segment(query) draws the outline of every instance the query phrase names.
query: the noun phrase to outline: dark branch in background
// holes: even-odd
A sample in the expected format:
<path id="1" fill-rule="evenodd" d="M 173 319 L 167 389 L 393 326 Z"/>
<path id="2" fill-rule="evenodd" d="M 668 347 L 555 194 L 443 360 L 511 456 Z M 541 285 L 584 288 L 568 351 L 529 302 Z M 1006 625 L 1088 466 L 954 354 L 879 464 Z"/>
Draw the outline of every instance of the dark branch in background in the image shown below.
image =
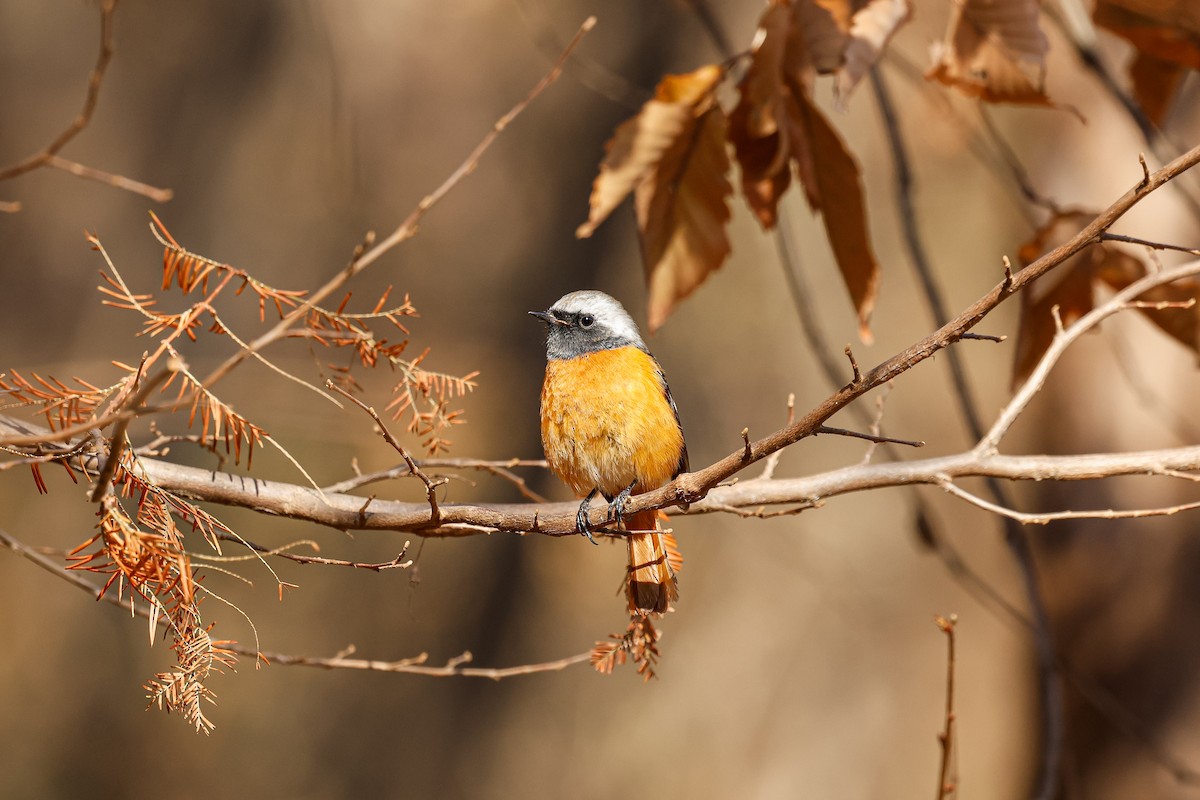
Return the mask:
<path id="1" fill-rule="evenodd" d="M 734 51 L 733 45 L 727 37 L 721 24 L 708 1 L 704 0 L 685 0 L 685 4 L 690 7 L 723 59 L 730 59 Z"/>
<path id="2" fill-rule="evenodd" d="M 96 108 L 102 83 L 113 54 L 113 21 L 118 0 L 103 0 L 100 6 L 100 45 L 97 59 L 89 75 L 87 91 L 82 109 L 66 128 L 41 150 L 21 161 L 6 168 L 0 168 L 0 181 L 4 181 L 46 166 L 53 167 L 81 177 L 101 182 L 148 197 L 159 202 L 170 200 L 173 195 L 172 190 L 158 188 L 117 175 L 88 167 L 57 156 L 58 152 L 83 131 L 90 122 Z M 6 203 L 0 210 L 12 212 L 20 210 L 20 203 Z"/>
<path id="3" fill-rule="evenodd" d="M 988 108 L 981 103 L 978 109 L 980 122 L 992 147 L 997 151 L 1021 194 L 1028 203 L 1046 210 L 1053 215 L 1062 212 L 1059 206 L 1054 200 L 1043 195 L 1034 186 L 1032 180 L 1011 146 L 998 129 Z"/>
<path id="4" fill-rule="evenodd" d="M 1005 517 L 1003 523 L 1005 541 L 1021 573 L 1031 617 L 1039 687 L 1039 713 L 1041 724 L 1041 744 L 1035 795 L 1040 800 L 1051 800 L 1057 790 L 1064 726 L 1061 686 L 1056 671 L 1056 656 L 1046 608 L 1038 584 L 1035 561 L 1030 543 L 1016 520 Z M 900 212 L 905 239 L 912 263 L 919 277 L 935 324 L 944 328 L 950 319 L 949 311 L 933 273 L 921 235 L 913 201 L 913 181 L 907 150 L 890 95 L 879 67 L 875 65 L 870 72 L 872 86 L 883 120 L 895 167 L 895 196 Z M 947 353 L 947 360 L 960 412 L 973 440 L 978 442 L 985 434 L 977 405 L 957 350 L 951 348 Z M 1013 508 L 1013 502 L 1003 486 L 993 477 L 984 481 L 988 492 L 1001 507 Z M 1022 189 L 1031 200 L 1039 197 L 1031 187 L 1023 184 Z"/>

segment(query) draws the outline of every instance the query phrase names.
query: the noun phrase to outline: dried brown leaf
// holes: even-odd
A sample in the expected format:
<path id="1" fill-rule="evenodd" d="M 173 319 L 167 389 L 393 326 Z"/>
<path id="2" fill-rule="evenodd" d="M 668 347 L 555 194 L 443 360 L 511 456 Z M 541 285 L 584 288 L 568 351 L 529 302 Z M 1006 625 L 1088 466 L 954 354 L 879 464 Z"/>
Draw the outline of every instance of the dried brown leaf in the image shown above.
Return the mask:
<path id="1" fill-rule="evenodd" d="M 792 95 L 793 87 L 802 83 L 794 73 L 806 69 L 807 60 L 795 56 L 793 51 L 800 46 L 795 30 L 795 11 L 783 0 L 775 0 L 761 18 L 757 43 L 746 73 L 739 85 L 739 101 L 730 116 L 728 136 L 734 147 L 741 174 L 743 197 L 765 231 L 776 225 L 778 201 L 791 184 L 791 167 L 795 164 L 811 205 L 819 205 L 819 198 L 813 195 L 812 162 L 805 133 Z M 797 67 L 790 74 L 789 65 Z"/>
<path id="2" fill-rule="evenodd" d="M 1067 326 L 1094 308 L 1097 288 L 1119 291 L 1148 273 L 1145 263 L 1118 245 L 1094 243 L 1073 256 L 1051 274 L 1036 281 L 1023 293 L 1013 378 L 1013 384 L 1017 385 L 1026 379 L 1052 342 L 1057 329 L 1052 310 L 1056 307 L 1062 326 Z M 1200 312 L 1194 303 L 1200 295 L 1200 281 L 1189 279 L 1158 287 L 1145 293 L 1138 300 L 1144 304 L 1169 304 L 1163 308 L 1143 307 L 1139 309 L 1150 321 L 1170 336 L 1200 354 Z M 1095 218 L 1094 212 L 1069 211 L 1057 215 L 1020 249 L 1019 258 L 1027 266 L 1044 253 L 1062 244 Z"/>
<path id="3" fill-rule="evenodd" d="M 734 145 L 742 177 L 743 196 L 764 229 L 769 230 L 777 221 L 779 199 L 789 186 L 794 168 L 811 209 L 821 212 L 833 252 L 858 314 L 861 336 L 870 341 L 867 325 L 876 298 L 880 269 L 870 246 L 860 172 L 856 161 L 830 123 L 810 100 L 811 76 L 821 70 L 842 65 L 828 58 L 824 64 L 812 61 L 814 43 L 824 44 L 836 37 L 844 48 L 850 37 L 839 32 L 854 25 L 848 5 L 808 1 L 791 6 L 786 0 L 775 0 L 763 15 L 752 61 L 739 87 L 739 102 L 731 115 L 729 137 Z M 816 20 L 818 33 L 802 28 L 808 20 Z M 908 0 L 885 0 L 905 4 Z"/>
<path id="4" fill-rule="evenodd" d="M 838 266 L 855 307 L 860 325 L 860 336 L 866 343 L 872 340 L 868 324 L 877 296 L 880 269 L 870 243 L 863 188 L 858 164 L 832 125 L 808 98 L 801 95 L 798 99 L 801 113 L 804 119 L 815 165 L 814 177 L 821 204 L 822 219 Z"/>
<path id="5" fill-rule="evenodd" d="M 726 260 L 730 250 L 725 230 L 730 214 L 725 200 L 732 190 L 726 177 L 729 164 L 725 148 L 725 117 L 715 100 L 715 90 L 725 72 L 720 66 L 708 65 L 691 73 L 665 76 L 658 86 L 654 98 L 645 104 L 637 116 L 620 125 L 606 147 L 606 156 L 593 186 L 588 220 L 575 231 L 578 237 L 587 237 L 632 192 L 649 288 L 649 330 L 659 328 L 678 301 L 689 294 Z"/>
<path id="6" fill-rule="evenodd" d="M 853 9 L 850 0 L 798 0 L 793 3 L 792 29 L 795 33 L 795 40 L 789 47 L 789 70 L 799 79 L 807 92 L 811 92 L 813 74 L 830 74 L 842 67 L 853 18 Z"/>
<path id="7" fill-rule="evenodd" d="M 622 123 L 606 145 L 606 154 L 592 189 L 589 218 L 577 228 L 576 235 L 582 239 L 590 236 L 621 202 L 643 182 L 651 179 L 668 153 L 689 136 L 695 126 L 695 118 L 712 104 L 712 93 L 724 73 L 718 66 L 707 66 L 687 75 L 668 75 L 660 82 L 655 98 L 647 102 L 636 116 Z"/>
<path id="8" fill-rule="evenodd" d="M 958 89 L 968 96 L 991 102 L 1006 102 L 1045 105 L 1053 105 L 1044 92 L 1045 57 L 1048 47 L 1047 39 L 1038 24 L 1039 3 L 1035 0 L 965 0 L 954 5 L 945 41 L 934 48 L 935 64 L 925 76 Z"/>
<path id="9" fill-rule="evenodd" d="M 1200 4 L 1193 0 L 1098 0 L 1094 14 L 1095 22 L 1129 41 L 1136 49 L 1138 54 L 1130 68 L 1135 98 L 1146 114 L 1155 124 L 1161 124 L 1169 110 L 1186 69 L 1200 70 Z"/>
<path id="10" fill-rule="evenodd" d="M 894 33 L 911 17 L 912 9 L 909 0 L 872 0 L 853 14 L 848 39 L 844 48 L 844 63 L 835 74 L 835 94 L 840 103 L 845 103 L 852 91 L 878 60 Z"/>
<path id="11" fill-rule="evenodd" d="M 676 147 L 665 156 L 654 178 L 639 185 L 635 193 L 635 206 L 649 286 L 648 328 L 652 332 L 661 326 L 678 302 L 692 293 L 708 276 L 722 265 L 731 251 L 726 229 L 730 216 L 726 198 L 733 192 L 728 180 L 729 161 L 726 149 L 726 117 L 715 105 L 696 120 L 690 136 L 679 140 Z"/>

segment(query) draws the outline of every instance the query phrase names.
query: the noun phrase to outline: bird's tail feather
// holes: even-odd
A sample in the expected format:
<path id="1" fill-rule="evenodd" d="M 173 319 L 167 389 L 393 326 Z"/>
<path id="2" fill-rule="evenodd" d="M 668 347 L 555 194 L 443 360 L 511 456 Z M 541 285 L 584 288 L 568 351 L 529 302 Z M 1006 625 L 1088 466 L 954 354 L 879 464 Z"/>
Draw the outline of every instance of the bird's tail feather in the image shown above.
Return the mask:
<path id="1" fill-rule="evenodd" d="M 683 563 L 674 539 L 670 533 L 658 530 L 658 512 L 650 511 L 628 516 L 625 529 L 632 531 L 654 531 L 645 533 L 634 533 L 627 537 L 629 552 L 629 566 L 626 590 L 630 612 L 640 615 L 662 614 L 669 610 L 672 602 L 678 599 L 679 594 L 676 573 Z"/>

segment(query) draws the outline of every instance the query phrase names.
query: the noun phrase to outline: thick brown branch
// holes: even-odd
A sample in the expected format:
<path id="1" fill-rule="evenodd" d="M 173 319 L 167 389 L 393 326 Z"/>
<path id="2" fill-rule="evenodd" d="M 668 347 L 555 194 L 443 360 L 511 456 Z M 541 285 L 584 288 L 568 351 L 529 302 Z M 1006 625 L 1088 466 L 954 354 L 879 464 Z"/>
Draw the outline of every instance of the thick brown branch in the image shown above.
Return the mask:
<path id="1" fill-rule="evenodd" d="M 439 508 L 441 525 L 433 525 L 429 504 L 376 499 L 365 507 L 362 496 L 327 492 L 323 497 L 310 487 L 223 473 L 142 457 L 137 461 L 144 477 L 165 490 L 196 500 L 247 508 L 263 513 L 316 523 L 340 530 L 380 530 L 403 531 L 429 537 L 456 537 L 498 532 L 535 532 L 547 535 L 574 535 L 578 502 L 489 504 L 485 505 L 442 503 Z M 715 488 L 683 514 L 694 514 L 814 501 L 854 492 L 909 485 L 942 485 L 944 481 L 983 476 L 1009 480 L 1090 480 L 1129 475 L 1163 475 L 1200 471 L 1200 445 L 1162 450 L 1063 456 L 985 454 L 973 452 L 907 462 L 857 465 L 805 477 L 786 479 L 751 479 Z M 594 511 L 593 522 L 601 528 L 605 509 Z M 14 423 L 0 415 L 0 431 Z"/>

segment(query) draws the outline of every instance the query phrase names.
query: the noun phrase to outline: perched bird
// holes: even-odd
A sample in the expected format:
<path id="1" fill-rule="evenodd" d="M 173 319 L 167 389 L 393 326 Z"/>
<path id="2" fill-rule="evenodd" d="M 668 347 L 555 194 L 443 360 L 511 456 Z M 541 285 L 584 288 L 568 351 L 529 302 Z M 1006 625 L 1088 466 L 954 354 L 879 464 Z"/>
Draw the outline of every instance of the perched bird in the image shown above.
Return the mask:
<path id="1" fill-rule="evenodd" d="M 577 515 L 577 528 L 591 539 L 587 516 L 589 504 L 598 492 L 609 502 L 609 518 L 622 522 L 621 511 L 630 496 L 657 489 L 688 469 L 688 456 L 679 417 L 661 367 L 647 349 L 632 318 L 617 300 L 599 291 L 575 291 L 564 296 L 546 311 L 528 312 L 548 324 L 547 367 L 541 398 L 541 434 L 548 465 L 578 496 L 584 497 Z M 655 510 L 623 517 L 627 537 L 630 563 L 627 590 L 630 611 L 642 615 L 665 612 L 678 596 L 677 580 L 670 556 L 679 559 L 670 535 L 658 530 Z"/>

